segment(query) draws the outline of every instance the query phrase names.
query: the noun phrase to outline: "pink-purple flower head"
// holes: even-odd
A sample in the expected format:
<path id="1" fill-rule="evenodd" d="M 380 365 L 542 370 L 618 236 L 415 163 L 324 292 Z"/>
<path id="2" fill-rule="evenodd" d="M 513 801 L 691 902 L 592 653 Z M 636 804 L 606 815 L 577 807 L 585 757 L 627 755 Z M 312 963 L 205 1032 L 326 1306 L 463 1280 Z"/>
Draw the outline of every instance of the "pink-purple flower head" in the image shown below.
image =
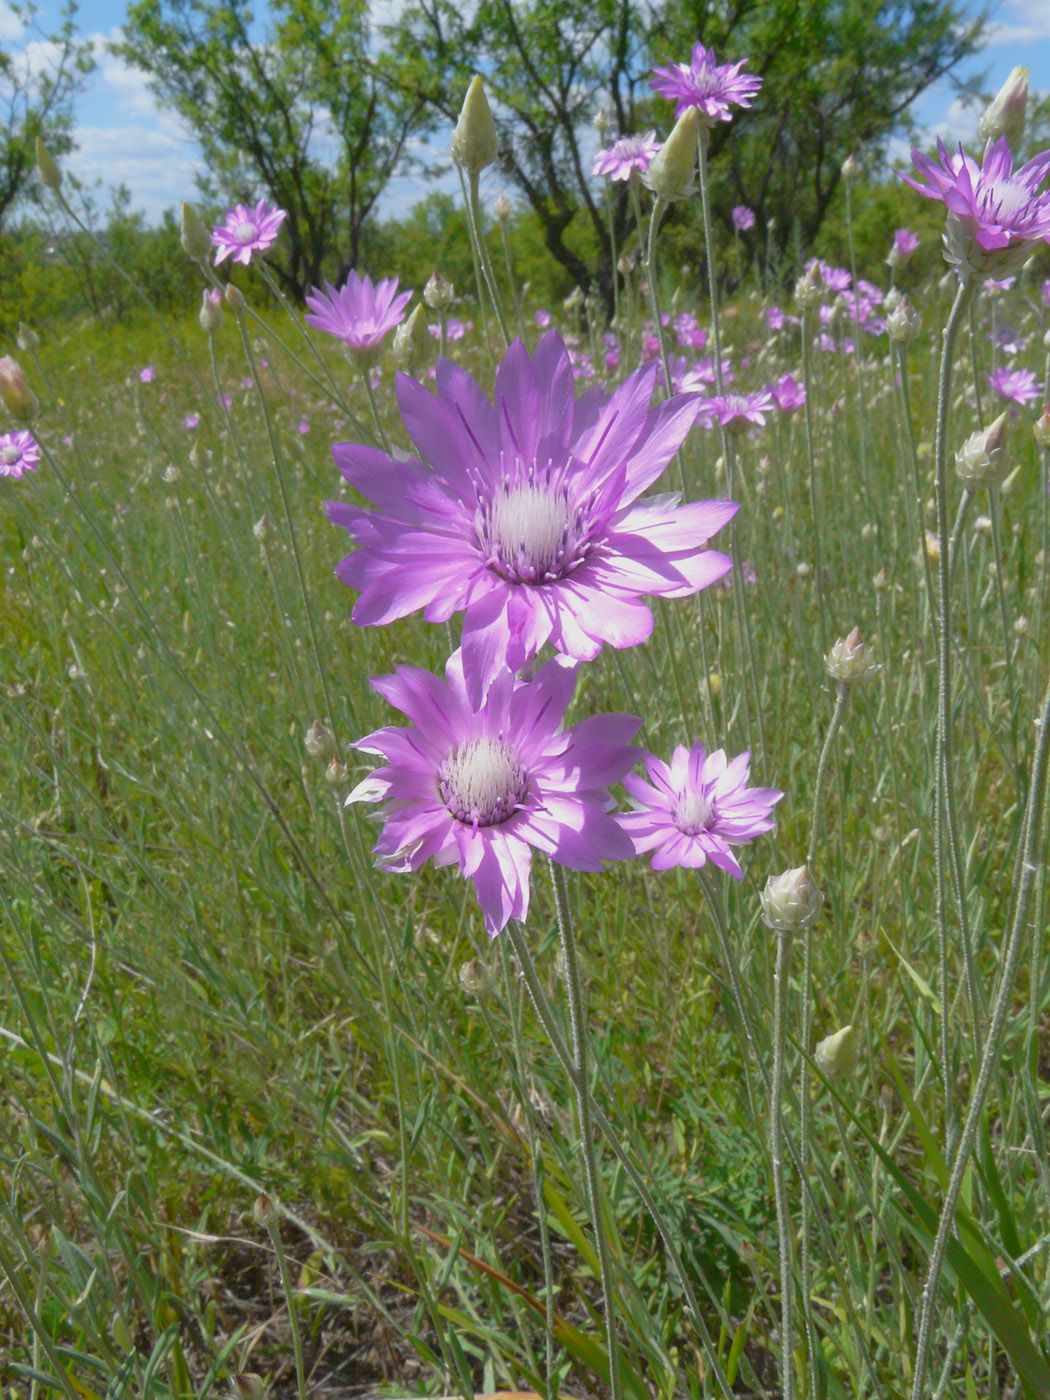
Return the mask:
<path id="1" fill-rule="evenodd" d="M 1000 367 L 985 376 L 987 381 L 996 394 L 1004 401 L 1011 405 L 1011 411 L 1016 417 L 1017 409 L 1014 405 L 1023 407 L 1032 400 L 1039 398 L 1042 392 L 1042 386 L 1038 383 L 1034 372 L 1026 369 L 1012 369 Z"/>
<path id="2" fill-rule="evenodd" d="M 733 64 L 718 65 L 713 51 L 700 43 L 694 46 L 691 64 L 679 64 L 655 68 L 649 86 L 663 97 L 676 101 L 675 116 L 679 116 L 690 107 L 696 107 L 703 124 L 711 126 L 718 122 L 731 120 L 730 106 L 750 107 L 752 99 L 762 86 L 762 79 L 755 75 L 742 72 L 746 59 Z"/>
<path id="3" fill-rule="evenodd" d="M 0 435 L 0 477 L 10 477 L 18 480 L 29 471 L 35 470 L 40 460 L 40 449 L 31 434 L 24 429 Z"/>
<path id="4" fill-rule="evenodd" d="M 253 209 L 241 203 L 227 211 L 224 222 L 212 229 L 211 242 L 217 249 L 214 260 L 217 265 L 229 257 L 245 265 L 249 264 L 253 254 L 265 252 L 276 239 L 281 225 L 287 216 L 286 211 L 272 207 L 262 198 Z"/>
<path id="5" fill-rule="evenodd" d="M 766 414 L 774 410 L 775 404 L 772 394 L 766 390 L 750 394 L 734 393 L 714 396 L 701 400 L 699 410 L 706 418 L 706 426 L 711 427 L 715 421 L 729 432 L 745 432 L 754 426 L 765 426 Z"/>
<path id="6" fill-rule="evenodd" d="M 373 285 L 371 278 L 352 270 L 345 284 L 337 290 L 326 281 L 324 293 L 315 288 L 305 297 L 309 311 L 305 318 L 307 323 L 343 341 L 358 359 L 374 360 L 379 353 L 384 337 L 404 319 L 405 309 L 412 295 L 411 290 L 397 294 L 398 278 L 383 279 Z"/>
<path id="7" fill-rule="evenodd" d="M 416 667 L 398 667 L 396 674 L 372 679 L 371 685 L 410 720 L 408 727 L 382 727 L 354 746 L 387 760 L 351 792 L 346 802 L 379 801 L 383 829 L 374 851 L 384 869 L 415 872 L 431 857 L 437 867 L 456 864 L 474 883 L 489 934 L 495 936 L 511 918 L 526 920 L 532 847 L 574 870 L 600 871 L 604 860 L 630 858 L 633 844 L 620 827 L 606 788 L 626 775 L 641 752 L 630 744 L 641 722 L 627 715 L 594 715 L 567 729 L 561 723 L 573 692 L 577 667 L 563 658 L 552 658 L 528 681 L 500 671 L 480 704 L 470 698 L 464 678 L 461 651 L 447 662 L 445 681 Z"/>
<path id="8" fill-rule="evenodd" d="M 642 757 L 649 781 L 629 773 L 623 780 L 635 810 L 620 815 L 620 824 L 631 840 L 636 854 L 653 851 L 651 867 L 661 871 L 677 866 L 702 868 L 708 861 L 739 879 L 744 875 L 729 847 L 744 844 L 774 828 L 771 810 L 784 794 L 771 788 L 748 788 L 750 754 L 746 752 L 729 761 L 722 749 L 708 755 L 699 740 L 689 749 L 677 745 L 669 765 L 647 753 Z"/>
<path id="9" fill-rule="evenodd" d="M 603 175 L 614 181 L 628 181 L 634 173 L 644 174 L 661 145 L 654 130 L 643 134 L 621 137 L 610 146 L 597 152 L 592 170 L 594 175 Z"/>
<path id="10" fill-rule="evenodd" d="M 423 609 L 427 621 L 442 623 L 462 609 L 464 670 L 475 701 L 504 666 L 515 672 L 546 643 L 572 657 L 591 660 L 606 642 L 621 649 L 647 640 L 654 621 L 643 596 L 685 597 L 719 580 L 731 567 L 728 557 L 704 547 L 738 509 L 731 501 L 705 501 L 676 505 L 667 498 L 641 499 L 666 468 L 695 421 L 697 399 L 677 396 L 650 408 L 657 366 L 649 365 L 629 375 L 610 396 L 596 386 L 575 400 L 570 356 L 557 331 L 550 331 L 531 356 L 519 340 L 510 347 L 497 373 L 493 403 L 467 372 L 445 359 L 438 360 L 436 397 L 404 374 L 395 381 L 401 416 L 420 456 L 400 462 L 369 446 L 345 442 L 334 447 L 335 461 L 346 479 L 377 508 L 329 502 L 330 519 L 345 527 L 358 547 L 337 567 L 340 578 L 361 593 L 352 615 L 360 625 L 381 625 Z"/>
<path id="11" fill-rule="evenodd" d="M 754 227 L 756 220 L 755 212 L 749 206 L 739 205 L 732 208 L 731 218 L 734 229 L 739 232 L 747 231 Z"/>
<path id="12" fill-rule="evenodd" d="M 961 149 L 951 154 L 938 139 L 938 161 L 913 149 L 912 162 L 927 184 L 904 174 L 903 179 L 921 194 L 944 203 L 947 211 L 944 239 L 946 260 L 957 266 L 962 276 L 1000 276 L 1020 268 L 1038 242 L 1050 240 L 1050 191 L 1038 192 L 1050 168 L 1050 151 L 1043 151 L 1015 172 L 1012 153 L 1005 137 L 987 146 L 981 166 Z"/>

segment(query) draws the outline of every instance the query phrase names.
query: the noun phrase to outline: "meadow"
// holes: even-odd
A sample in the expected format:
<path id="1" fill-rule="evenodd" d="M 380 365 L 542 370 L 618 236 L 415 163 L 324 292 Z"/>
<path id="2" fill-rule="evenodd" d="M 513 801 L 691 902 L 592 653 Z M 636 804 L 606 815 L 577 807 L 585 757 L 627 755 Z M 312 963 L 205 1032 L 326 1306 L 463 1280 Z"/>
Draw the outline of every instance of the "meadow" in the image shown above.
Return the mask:
<path id="1" fill-rule="evenodd" d="M 719 305 L 702 276 L 658 263 L 656 220 L 625 271 L 615 314 L 594 297 L 539 307 L 484 272 L 445 309 L 412 298 L 434 330 L 397 350 L 431 395 L 438 345 L 488 393 L 506 352 L 499 318 L 538 362 L 560 331 L 579 397 L 643 371 L 655 406 L 665 363 L 677 388 L 725 403 L 700 412 L 652 490 L 741 506 L 711 542 L 734 566 L 707 587 L 652 601 L 652 637 L 581 662 L 566 723 L 636 715 L 640 745 L 667 763 L 677 745 L 751 754 L 749 784 L 778 790 L 774 828 L 731 843 L 742 879 L 713 863 L 653 869 L 649 854 L 552 874 L 536 849 L 527 919 L 489 935 L 484 896 L 457 869 L 377 870 L 369 779 L 379 760 L 350 743 L 403 719 L 368 680 L 410 666 L 442 674 L 462 618 L 359 626 L 336 566 L 353 551 L 325 501 L 359 520 L 362 498 L 335 467 L 332 443 L 369 443 L 399 472 L 413 451 L 396 396 L 392 351 L 349 353 L 278 299 L 217 298 L 181 322 L 143 317 L 118 331 L 80 324 L 11 346 L 40 405 L 30 427 L 44 454 L 34 470 L 1 481 L 0 1002 L 0 1381 L 5 1398 L 467 1396 L 511 1390 L 570 1396 L 1050 1397 L 1050 981 L 1044 824 L 1050 433 L 1042 414 L 1050 307 L 1046 256 L 960 280 L 948 269 L 913 283 L 904 254 L 879 285 L 827 264 L 777 287 L 749 268 Z M 886 330 L 891 285 L 922 313 Z M 807 867 L 785 897 L 774 878 Z"/>

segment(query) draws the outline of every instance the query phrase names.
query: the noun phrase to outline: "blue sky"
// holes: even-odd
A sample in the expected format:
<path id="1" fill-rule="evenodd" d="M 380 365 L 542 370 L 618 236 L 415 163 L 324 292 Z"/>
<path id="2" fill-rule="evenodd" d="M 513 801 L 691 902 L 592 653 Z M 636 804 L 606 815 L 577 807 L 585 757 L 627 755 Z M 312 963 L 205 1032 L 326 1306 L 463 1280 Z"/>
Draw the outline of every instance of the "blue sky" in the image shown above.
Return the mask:
<path id="1" fill-rule="evenodd" d="M 126 10 L 125 0 L 81 0 L 78 19 L 82 34 L 94 38 L 99 66 L 77 106 L 77 149 L 65 162 L 80 179 L 111 186 L 123 181 L 132 193 L 133 205 L 155 220 L 166 207 L 177 207 L 183 199 L 196 197 L 194 178 L 200 160 L 194 143 L 176 119 L 160 110 L 140 74 L 105 53 L 104 42 L 115 37 Z M 1050 80 L 1050 0 L 1004 0 L 994 5 L 991 41 L 971 67 L 988 73 L 987 89 L 994 92 L 1017 63 L 1031 68 L 1033 86 L 1043 88 Z M 914 113 L 923 127 L 951 142 L 967 141 L 973 133 L 980 111 L 961 109 L 947 83 L 930 90 L 917 105 Z M 0 0 L 0 42 L 9 52 L 23 49 L 27 39 L 4 0 Z M 397 181 L 386 201 L 387 213 L 406 207 L 422 192 L 418 182 Z M 58 16 L 59 0 L 40 0 L 40 21 L 44 28 Z"/>

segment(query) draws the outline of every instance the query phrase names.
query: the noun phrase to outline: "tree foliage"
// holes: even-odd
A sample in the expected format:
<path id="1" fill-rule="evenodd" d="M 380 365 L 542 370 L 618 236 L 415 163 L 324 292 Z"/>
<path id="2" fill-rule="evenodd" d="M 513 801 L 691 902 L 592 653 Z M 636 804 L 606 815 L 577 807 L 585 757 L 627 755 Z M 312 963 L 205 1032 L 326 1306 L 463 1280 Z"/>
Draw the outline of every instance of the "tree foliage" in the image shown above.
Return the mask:
<path id="1" fill-rule="evenodd" d="M 340 278 L 357 261 L 364 225 L 405 151 L 408 134 L 426 120 L 419 101 L 383 84 L 373 58 L 367 0 L 277 0 L 269 6 L 267 27 L 258 26 L 247 0 L 138 0 L 130 6 L 117 54 L 145 71 L 158 98 L 182 117 L 202 146 L 209 173 L 202 185 L 206 193 L 229 200 L 252 201 L 264 195 L 288 213 L 281 245 L 287 252 L 273 261 L 284 283 L 297 294 L 326 275 Z"/>
<path id="2" fill-rule="evenodd" d="M 68 152 L 74 145 L 72 130 L 72 101 L 95 65 L 90 44 L 78 39 L 75 22 L 77 6 L 70 0 L 62 8 L 58 29 L 49 35 L 38 22 L 38 11 L 32 4 L 8 6 L 24 29 L 18 50 L 0 50 L 0 230 L 4 227 L 21 200 L 35 193 L 35 141 L 40 138 L 56 158 Z"/>

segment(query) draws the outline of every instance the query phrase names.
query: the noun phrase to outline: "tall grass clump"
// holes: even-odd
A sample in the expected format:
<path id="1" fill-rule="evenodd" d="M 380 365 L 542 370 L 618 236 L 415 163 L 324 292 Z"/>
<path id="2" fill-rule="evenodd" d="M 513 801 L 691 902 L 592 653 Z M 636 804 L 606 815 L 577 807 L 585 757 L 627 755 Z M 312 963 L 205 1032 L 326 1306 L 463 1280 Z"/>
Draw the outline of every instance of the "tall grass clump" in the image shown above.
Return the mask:
<path id="1" fill-rule="evenodd" d="M 1050 290 L 1039 261 L 1050 235 L 1049 153 L 1015 167 L 1025 108 L 1014 77 L 985 118 L 983 153 L 914 154 L 916 196 L 944 206 L 945 275 L 897 285 L 919 240 L 889 229 L 886 286 L 816 257 L 798 269 L 793 295 L 725 294 L 711 227 L 708 152 L 712 129 L 761 97 L 759 80 L 698 44 L 689 63 L 656 70 L 652 88 L 677 105 L 670 135 L 618 133 L 595 159 L 635 212 L 608 304 L 585 288 L 565 304 L 563 328 L 516 283 L 513 240 L 487 238 L 481 195 L 499 140 L 480 78 L 470 86 L 450 152 L 462 176 L 473 286 L 433 275 L 418 295 L 358 270 L 293 305 L 265 267 L 284 215 L 263 202 L 236 206 L 213 231 L 185 207 L 181 243 L 201 277 L 199 313 L 175 325 L 136 284 L 149 333 L 23 331 L 0 361 L 3 589 L 0 1003 L 5 1132 L 0 1137 L 0 1382 L 5 1397 L 487 1395 L 658 1397 L 1050 1397 L 1050 972 L 1046 951 Z M 703 279 L 679 282 L 659 240 L 670 205 L 695 213 L 707 253 Z M 41 177 L 68 216 L 59 168 L 41 151 Z"/>

